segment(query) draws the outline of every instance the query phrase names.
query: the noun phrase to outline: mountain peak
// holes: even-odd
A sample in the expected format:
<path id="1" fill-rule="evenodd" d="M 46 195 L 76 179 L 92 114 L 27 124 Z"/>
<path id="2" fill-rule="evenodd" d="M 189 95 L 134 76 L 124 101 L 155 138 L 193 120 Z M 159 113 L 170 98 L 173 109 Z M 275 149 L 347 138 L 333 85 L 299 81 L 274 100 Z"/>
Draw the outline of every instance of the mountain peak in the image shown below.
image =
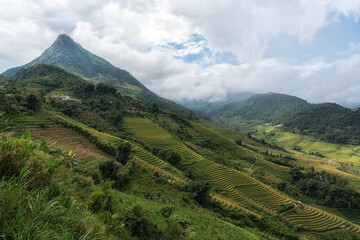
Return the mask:
<path id="1" fill-rule="evenodd" d="M 55 50 L 58 51 L 64 51 L 69 50 L 70 52 L 75 50 L 78 49 L 82 49 L 82 47 L 77 43 L 69 36 L 65 34 L 60 34 L 56 40 L 51 46 L 49 49 Z"/>
<path id="2" fill-rule="evenodd" d="M 71 37 L 65 34 L 60 34 L 52 45 L 47 49 L 38 57 L 25 65 L 9 69 L 2 74 L 6 77 L 9 78 L 15 75 L 17 71 L 25 67 L 29 67 L 38 64 L 45 64 L 54 65 L 62 68 L 69 72 L 93 82 L 98 83 L 100 82 L 112 85 L 118 89 L 123 95 L 130 95 L 148 102 L 154 102 L 164 109 L 170 110 L 188 118 L 194 118 L 193 112 L 161 98 L 149 90 L 139 81 L 126 71 L 116 67 L 104 59 L 93 54 L 74 41 Z"/>
<path id="3" fill-rule="evenodd" d="M 66 34 L 59 34 L 57 40 L 53 43 L 62 44 L 75 44 L 74 40 L 69 36 Z"/>

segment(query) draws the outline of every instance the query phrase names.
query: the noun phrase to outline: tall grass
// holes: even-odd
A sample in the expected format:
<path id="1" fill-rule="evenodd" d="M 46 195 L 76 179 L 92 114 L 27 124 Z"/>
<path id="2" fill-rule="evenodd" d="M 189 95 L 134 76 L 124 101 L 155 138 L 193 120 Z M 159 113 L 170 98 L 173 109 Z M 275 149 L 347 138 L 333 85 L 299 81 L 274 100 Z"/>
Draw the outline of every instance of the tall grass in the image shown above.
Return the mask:
<path id="1" fill-rule="evenodd" d="M 81 239 L 94 238 L 93 229 L 89 228 L 77 229 L 80 220 L 77 216 L 76 209 L 72 206 L 68 210 L 55 199 L 49 200 L 47 188 L 34 191 L 28 190 L 28 180 L 31 170 L 26 166 L 21 171 L 18 177 L 13 177 L 7 181 L 3 179 L 0 182 L 0 238 L 5 239 Z"/>
<path id="2" fill-rule="evenodd" d="M 46 162 L 52 162 L 53 158 L 41 150 L 39 145 L 37 145 L 27 138 L 9 138 L 2 135 L 0 138 L 0 164 L 7 167 L 8 169 L 3 167 L 0 173 L 0 239 L 94 239 L 99 238 L 96 233 L 99 227 L 89 222 L 91 217 L 90 213 L 79 206 L 60 188 L 55 196 L 53 193 L 53 182 L 49 185 L 52 177 L 47 173 Z"/>

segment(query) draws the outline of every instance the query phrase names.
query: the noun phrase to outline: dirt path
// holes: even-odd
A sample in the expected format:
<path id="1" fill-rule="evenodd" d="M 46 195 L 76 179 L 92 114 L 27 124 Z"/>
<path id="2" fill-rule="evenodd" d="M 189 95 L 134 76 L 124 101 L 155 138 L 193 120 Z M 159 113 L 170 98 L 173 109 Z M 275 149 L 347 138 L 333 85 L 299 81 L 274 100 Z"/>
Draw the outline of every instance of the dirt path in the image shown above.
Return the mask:
<path id="1" fill-rule="evenodd" d="M 322 231 L 309 230 L 305 230 L 297 231 L 297 233 L 308 233 L 321 234 L 325 234 L 330 232 L 339 231 L 343 231 L 347 230 L 351 231 L 347 228 L 333 228 L 335 229 L 331 229 Z"/>
<path id="2" fill-rule="evenodd" d="M 282 216 L 286 218 L 287 217 L 283 215 L 289 212 L 294 211 L 297 207 L 297 206 L 294 202 L 294 207 L 279 214 Z"/>
<path id="3" fill-rule="evenodd" d="M 252 176 L 253 174 L 252 169 L 253 167 L 256 163 L 258 159 L 257 160 L 257 156 L 254 156 L 255 160 L 255 161 L 250 167 L 250 172 Z"/>

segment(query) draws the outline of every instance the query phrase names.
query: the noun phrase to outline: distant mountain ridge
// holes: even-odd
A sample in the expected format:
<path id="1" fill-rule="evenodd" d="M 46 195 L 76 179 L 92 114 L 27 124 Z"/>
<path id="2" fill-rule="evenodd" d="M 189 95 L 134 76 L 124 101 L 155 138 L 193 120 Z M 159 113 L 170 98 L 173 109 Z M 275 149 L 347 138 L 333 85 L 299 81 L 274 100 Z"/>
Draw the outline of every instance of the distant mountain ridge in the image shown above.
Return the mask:
<path id="1" fill-rule="evenodd" d="M 170 101 L 160 97 L 148 89 L 128 72 L 114 66 L 104 59 L 91 53 L 73 40 L 72 38 L 65 34 L 61 34 L 51 46 L 42 53 L 39 57 L 24 65 L 14 68 L 9 69 L 2 74 L 9 79 L 16 74 L 20 69 L 42 63 L 59 66 L 72 73 L 92 82 L 97 83 L 102 82 L 116 87 L 122 94 L 132 96 L 143 101 L 156 103 L 162 109 L 177 113 L 182 116 L 188 118 L 194 118 L 195 114 L 191 111 Z"/>
<path id="2" fill-rule="evenodd" d="M 240 92 L 238 93 L 228 93 L 226 99 L 218 101 L 210 101 L 209 99 L 197 100 L 182 101 L 178 101 L 178 103 L 187 108 L 194 110 L 194 111 L 203 113 L 207 115 L 211 114 L 211 113 L 216 111 L 223 106 L 229 103 L 242 101 L 252 96 L 256 95 L 255 93 L 247 92 Z"/>
<path id="3" fill-rule="evenodd" d="M 218 119 L 228 121 L 237 117 L 252 120 L 261 120 L 265 122 L 270 122 L 274 124 L 283 124 L 286 129 L 290 131 L 295 131 L 304 134 L 309 134 L 328 142 L 360 144 L 360 112 L 346 108 L 334 103 L 311 104 L 300 98 L 284 94 L 270 93 L 265 94 L 259 94 L 251 97 L 245 100 L 224 105 L 216 111 L 212 113 L 212 117 Z"/>
<path id="4" fill-rule="evenodd" d="M 243 117 L 247 119 L 252 119 L 268 121 L 277 121 L 292 114 L 296 114 L 297 110 L 308 104 L 306 101 L 300 98 L 284 94 L 270 93 L 264 94 L 258 94 L 251 97 L 247 99 L 237 102 L 233 102 L 225 105 L 220 108 L 212 114 L 216 116 L 221 115 L 226 115 L 230 117 L 241 115 Z"/>

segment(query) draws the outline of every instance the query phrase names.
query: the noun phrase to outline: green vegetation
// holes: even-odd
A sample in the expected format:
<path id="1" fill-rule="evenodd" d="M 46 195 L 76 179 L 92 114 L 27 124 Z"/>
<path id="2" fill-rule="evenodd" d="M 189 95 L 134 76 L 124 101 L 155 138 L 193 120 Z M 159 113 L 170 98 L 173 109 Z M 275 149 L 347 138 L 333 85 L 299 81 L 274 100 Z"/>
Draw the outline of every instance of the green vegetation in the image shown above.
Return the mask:
<path id="1" fill-rule="evenodd" d="M 103 162 L 99 164 L 99 169 L 101 173 L 103 179 L 108 180 L 116 180 L 119 168 L 119 167 L 114 161 L 108 160 L 110 161 Z"/>
<path id="2" fill-rule="evenodd" d="M 76 208 L 72 199 L 68 197 L 61 187 L 57 184 L 57 190 L 52 174 L 60 164 L 64 163 L 70 159 L 60 155 L 49 155 L 43 151 L 41 146 L 35 144 L 25 136 L 20 139 L 12 138 L 8 138 L 3 135 L 0 138 L 1 159 L 0 202 L 1 206 L 0 211 L 0 237 L 7 239 L 30 239 L 53 238 L 72 238 L 95 237 L 94 228 L 100 228 L 90 217 L 87 211 Z M 91 228 L 88 222 L 93 222 Z"/>
<path id="3" fill-rule="evenodd" d="M 119 162 L 123 164 L 126 164 L 129 160 L 131 157 L 132 150 L 131 149 L 131 145 L 127 142 L 120 141 L 117 147 L 116 152 L 115 159 Z"/>
<path id="4" fill-rule="evenodd" d="M 18 167 L 2 176 L 0 183 L 1 189 L 0 194 L 7 197 L 1 197 L 1 207 L 0 236 L 7 238 L 72 238 L 76 239 L 86 237 L 91 238 L 108 239 L 123 238 L 130 239 L 134 238 L 147 239 L 152 236 L 156 239 L 181 239 L 190 237 L 194 239 L 207 239 L 210 235 L 221 238 L 236 239 L 240 238 L 251 239 L 262 239 L 262 234 L 258 230 L 244 229 L 220 219 L 210 211 L 185 202 L 178 203 L 182 198 L 186 200 L 186 193 L 159 179 L 153 179 L 153 175 L 138 165 L 127 164 L 126 169 L 119 167 L 110 167 L 116 175 L 125 171 L 132 174 L 129 184 L 122 186 L 123 192 L 110 188 L 106 181 L 92 182 L 94 168 L 88 168 L 86 164 L 75 164 L 76 160 L 68 154 L 66 155 L 48 148 L 44 145 L 32 143 L 28 132 L 20 139 L 2 136 L 0 140 L 1 152 L 10 157 L 1 160 L 15 162 Z M 176 209 L 164 213 L 164 209 L 168 208 L 167 201 L 175 203 Z M 162 197 L 158 199 L 154 194 L 158 192 Z M 152 185 L 152 191 L 148 191 L 148 184 Z M 164 197 L 169 199 L 163 202 Z M 139 182 L 147 184 L 142 186 Z M 137 186 L 135 190 L 131 186 Z"/>
<path id="5" fill-rule="evenodd" d="M 360 229 L 356 215 L 348 212 L 360 209 L 356 166 L 328 165 L 330 153 L 321 148 L 322 142 L 311 142 L 318 147 L 312 148 L 304 142 L 288 139 L 279 145 L 279 137 L 289 133 L 282 131 L 283 127 L 270 124 L 259 126 L 257 121 L 240 123 L 242 127 L 254 126 L 245 134 L 208 122 L 195 122 L 170 112 L 166 112 L 160 104 L 144 102 L 119 93 L 119 87 L 126 88 L 131 96 L 136 92 L 147 92 L 124 75 L 121 85 L 117 85 L 120 78 L 113 79 L 108 75 L 99 76 L 95 66 L 80 66 L 84 74 L 94 73 L 99 79 L 89 82 L 58 67 L 41 64 L 21 69 L 9 80 L 1 81 L 0 97 L 2 101 L 0 117 L 0 238 L 11 239 L 57 238 L 66 239 L 94 238 L 101 239 L 330 239 L 339 237 L 337 232 L 344 231 L 344 239 L 359 239 Z M 281 110 L 260 108 L 257 112 L 247 111 L 248 116 L 274 122 L 284 111 L 291 115 L 293 103 L 301 110 L 304 103 L 295 98 L 274 95 L 273 103 Z M 63 59 L 63 45 L 68 51 L 72 46 L 75 59 L 84 57 L 98 63 L 101 59 L 92 56 L 66 36 L 61 36 L 52 48 L 47 50 L 46 54 L 55 61 Z M 357 158 L 355 146 L 330 144 L 325 146 L 341 146 L 341 150 L 351 149 L 354 162 Z M 254 97 L 247 100 L 259 105 L 264 100 Z M 265 114 L 275 119 L 265 119 Z M 308 168 L 312 163 L 316 168 Z"/>
<path id="6" fill-rule="evenodd" d="M 185 186 L 185 190 L 193 194 L 193 197 L 200 205 L 205 206 L 210 203 L 210 196 L 211 184 L 207 182 L 192 182 L 186 185 Z"/>
<path id="7" fill-rule="evenodd" d="M 329 143 L 319 141 L 310 136 L 305 135 L 286 132 L 279 129 L 275 129 L 271 130 L 271 127 L 267 126 L 257 126 L 256 128 L 258 131 L 252 135 L 263 138 L 267 141 L 287 149 L 290 150 L 295 150 L 299 152 L 316 156 L 323 158 L 329 159 L 335 162 L 340 162 L 349 164 L 358 165 L 358 160 L 360 156 L 358 153 L 359 147 L 355 145 L 348 145 Z"/>
<path id="8" fill-rule="evenodd" d="M 238 172 L 232 171 L 231 168 L 225 168 L 221 165 L 213 164 L 205 159 L 196 161 L 195 164 L 191 164 L 192 168 L 197 168 L 202 170 L 207 177 L 206 179 L 211 181 L 214 185 L 214 190 L 231 199 L 238 204 L 254 211 L 258 211 L 259 208 L 273 214 L 278 211 L 284 211 L 283 206 L 286 205 L 286 210 L 290 210 L 295 207 L 292 203 L 296 202 L 282 195 L 278 192 L 272 190 L 266 186 L 251 178 Z M 157 126 L 145 119 L 126 119 L 126 125 L 130 125 L 136 136 L 154 146 L 159 146 L 162 141 L 167 141 L 169 145 L 174 145 L 170 143 L 176 140 L 170 136 Z M 320 218 L 324 217 L 324 220 L 316 220 L 317 224 L 309 225 L 306 219 L 302 220 L 302 216 L 311 219 L 311 216 L 307 217 L 308 212 L 300 213 L 304 215 L 289 217 L 291 223 L 296 223 L 297 228 L 310 229 L 322 231 L 321 225 L 325 228 L 334 226 L 336 228 L 340 228 L 343 223 L 344 225 L 344 220 L 319 210 Z M 207 136 L 216 136 L 216 134 L 208 131 Z M 209 144 L 208 148 L 213 148 L 213 146 Z M 227 143 L 223 139 L 222 143 Z M 197 129 L 201 129 L 198 125 Z M 240 182 L 243 184 L 236 184 Z M 268 146 L 272 145 L 264 145 Z"/>
<path id="9" fill-rule="evenodd" d="M 5 77 L 14 79 L 16 80 L 26 78 L 27 76 L 16 74 L 19 76 L 13 76 L 22 69 L 43 63 L 57 66 L 62 68 L 69 72 L 88 80 L 93 83 L 104 83 L 113 86 L 122 94 L 134 97 L 144 102 L 156 103 L 159 108 L 176 113 L 186 118 L 192 119 L 196 117 L 192 111 L 187 109 L 168 100 L 161 98 L 149 90 L 128 72 L 114 66 L 104 59 L 97 56 L 91 53 L 72 40 L 69 36 L 63 34 L 58 36 L 58 39 L 46 50 L 37 58 L 22 66 L 10 69 L 3 73 Z M 38 72 L 36 75 L 38 76 L 33 83 L 36 84 L 43 81 L 42 72 Z M 57 83 L 61 83 L 61 79 L 58 80 Z"/>
<path id="10" fill-rule="evenodd" d="M 311 197 L 316 200 L 318 204 L 320 204 L 331 207 L 342 208 L 360 209 L 360 193 L 351 187 L 348 182 L 344 179 L 339 178 L 332 176 L 328 173 L 324 171 L 320 172 L 316 172 L 313 167 L 304 173 L 303 174 L 299 168 L 292 168 L 290 172 L 291 177 L 296 183 L 299 187 L 302 193 L 307 196 Z"/>
<path id="11" fill-rule="evenodd" d="M 304 100 L 296 97 L 282 94 L 269 93 L 256 95 L 243 101 L 228 104 L 222 107 L 211 115 L 225 122 L 231 122 L 233 118 L 240 117 L 244 119 L 255 120 L 260 120 L 274 125 L 278 124 L 282 124 L 287 131 L 309 135 L 321 140 L 334 143 L 351 144 L 360 144 L 359 111 L 354 111 L 333 103 L 313 104 L 308 103 Z"/>

